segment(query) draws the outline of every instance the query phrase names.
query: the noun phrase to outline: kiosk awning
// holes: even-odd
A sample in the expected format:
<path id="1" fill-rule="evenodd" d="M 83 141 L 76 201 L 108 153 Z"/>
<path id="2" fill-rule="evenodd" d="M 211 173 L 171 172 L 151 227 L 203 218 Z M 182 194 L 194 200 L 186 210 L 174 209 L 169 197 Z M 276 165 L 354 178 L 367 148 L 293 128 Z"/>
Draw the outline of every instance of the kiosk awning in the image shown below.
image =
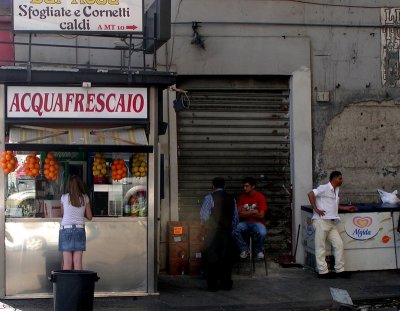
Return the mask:
<path id="1" fill-rule="evenodd" d="M 50 150 L 57 150 L 64 151 L 74 149 L 82 151 L 105 151 L 110 150 L 132 152 L 152 152 L 152 146 L 149 146 L 144 128 L 136 128 L 129 126 L 99 129 L 79 128 L 52 128 L 24 125 L 16 125 L 9 128 L 9 134 L 8 143 L 6 143 L 6 148 L 12 150 L 30 150 L 32 151 L 41 150 L 45 151 Z"/>

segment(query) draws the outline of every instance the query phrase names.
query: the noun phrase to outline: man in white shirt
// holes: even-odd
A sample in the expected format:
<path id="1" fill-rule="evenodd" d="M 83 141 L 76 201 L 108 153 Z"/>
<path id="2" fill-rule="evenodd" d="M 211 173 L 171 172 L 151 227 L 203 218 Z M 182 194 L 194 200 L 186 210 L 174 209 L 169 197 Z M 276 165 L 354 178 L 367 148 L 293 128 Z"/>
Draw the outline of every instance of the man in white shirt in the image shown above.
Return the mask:
<path id="1" fill-rule="evenodd" d="M 337 229 L 337 225 L 340 220 L 339 213 L 339 209 L 351 212 L 353 212 L 357 209 L 353 206 L 339 205 L 339 189 L 343 182 L 342 174 L 338 171 L 333 171 L 330 175 L 330 182 L 319 186 L 308 193 L 308 197 L 312 208 L 313 208 L 313 226 L 315 230 L 315 249 L 316 263 L 318 271 L 318 276 L 321 278 L 348 277 L 350 275 L 345 271 L 344 264 L 343 251 L 344 249 L 343 242 Z M 332 244 L 335 261 L 334 269 L 336 273 L 334 274 L 329 272 L 325 257 L 326 255 L 325 244 L 327 240 Z"/>

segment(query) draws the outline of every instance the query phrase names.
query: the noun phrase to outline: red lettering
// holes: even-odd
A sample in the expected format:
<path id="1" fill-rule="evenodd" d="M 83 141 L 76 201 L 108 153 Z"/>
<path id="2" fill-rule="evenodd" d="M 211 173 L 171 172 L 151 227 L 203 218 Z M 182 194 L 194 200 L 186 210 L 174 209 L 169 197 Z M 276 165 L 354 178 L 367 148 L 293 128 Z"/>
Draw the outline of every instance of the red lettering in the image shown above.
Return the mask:
<path id="1" fill-rule="evenodd" d="M 77 95 L 76 93 L 75 103 L 74 112 L 83 112 L 84 110 L 83 100 L 84 98 L 84 94 L 80 93 L 78 93 Z"/>
<path id="2" fill-rule="evenodd" d="M 106 103 L 106 107 L 107 111 L 112 112 L 114 112 L 114 109 L 110 107 L 110 105 L 111 97 L 115 102 L 115 94 L 111 94 L 107 96 Z"/>
<path id="3" fill-rule="evenodd" d="M 105 94 L 103 93 L 99 93 L 101 94 L 98 94 L 97 98 L 97 102 L 98 104 L 96 108 L 96 112 L 100 112 L 104 111 L 105 105 L 104 98 Z"/>
<path id="4" fill-rule="evenodd" d="M 44 102 L 42 96 L 42 94 L 38 93 L 34 93 L 32 97 L 31 106 L 32 110 L 38 114 L 40 116 L 42 115 L 43 111 Z"/>
<path id="5" fill-rule="evenodd" d="M 89 94 L 87 94 L 87 101 L 86 110 L 84 111 L 89 112 L 93 112 L 95 108 L 90 106 L 93 104 L 95 98 L 95 94 L 91 93 Z"/>
<path id="6" fill-rule="evenodd" d="M 56 98 L 55 99 L 55 105 L 53 106 L 61 106 L 62 108 L 63 102 L 63 98 L 62 94 L 59 93 L 55 95 L 54 93 L 53 96 L 54 94 Z M 54 97 L 52 98 L 54 99 Z M 52 101 L 54 102 L 54 100 Z M 53 110 L 53 107 L 52 108 Z"/>
<path id="7" fill-rule="evenodd" d="M 142 95 L 140 94 L 138 94 L 134 96 L 132 105 L 133 109 L 136 113 L 138 113 L 142 111 L 144 107 L 144 99 Z"/>
<path id="8" fill-rule="evenodd" d="M 29 101 L 31 97 L 29 93 L 26 93 L 22 95 L 21 101 L 20 105 L 21 103 L 21 110 L 24 112 L 28 112 L 29 110 L 29 106 L 27 109 L 25 106 L 25 101 L 27 96 L 29 99 Z"/>
<path id="9" fill-rule="evenodd" d="M 76 94 L 72 93 L 67 93 L 66 95 L 65 110 L 67 113 L 69 110 L 69 105 L 73 102 L 74 96 Z M 63 111 L 62 109 L 59 111 Z"/>
<path id="10" fill-rule="evenodd" d="M 128 94 L 128 99 L 126 112 L 131 112 L 131 106 L 132 98 L 133 94 Z"/>
<path id="11" fill-rule="evenodd" d="M 52 103 L 51 106 L 49 107 L 48 108 L 49 100 L 49 93 L 45 93 L 44 96 L 44 111 L 46 112 L 50 112 L 52 109 Z M 52 94 L 52 101 L 53 103 L 54 98 L 54 94 Z"/>
<path id="12" fill-rule="evenodd" d="M 57 111 L 56 108 L 57 107 L 58 107 L 58 111 L 62 112 L 63 110 L 63 103 L 61 99 L 60 101 L 56 101 L 54 104 L 53 111 Z M 68 97 L 68 94 L 67 95 Z"/>
<path id="13" fill-rule="evenodd" d="M 50 109 L 47 108 L 49 93 L 45 93 L 43 94 L 44 98 L 44 110 L 47 112 L 51 111 L 51 107 Z M 52 98 L 54 98 L 54 94 L 51 95 L 53 95 Z"/>
<path id="14" fill-rule="evenodd" d="M 15 112 L 20 112 L 20 111 L 19 94 L 14 94 L 14 96 L 10 106 L 9 112 L 13 111 L 13 107 L 15 107 Z"/>
<path id="15" fill-rule="evenodd" d="M 125 112 L 125 99 L 124 94 L 120 94 L 119 99 L 117 105 L 115 109 L 116 113 L 118 110 L 118 108 L 121 108 L 120 112 Z"/>
<path id="16" fill-rule="evenodd" d="M 134 115 L 142 113 L 148 104 L 145 100 L 146 95 L 131 93 L 99 93 L 95 92 L 91 93 L 82 92 L 74 93 L 68 93 L 63 91 L 57 92 L 42 92 L 30 93 L 29 91 L 25 93 L 21 92 L 12 94 L 12 99 L 7 103 L 8 112 L 25 113 L 34 113 L 39 116 L 52 117 L 59 117 L 65 114 L 74 119 L 73 113 L 91 113 L 110 114 L 104 118 L 113 117 L 114 113 L 119 113 L 118 118 L 120 118 L 127 112 Z M 130 116 L 126 113 L 126 117 Z M 85 117 L 83 115 L 78 117 Z"/>

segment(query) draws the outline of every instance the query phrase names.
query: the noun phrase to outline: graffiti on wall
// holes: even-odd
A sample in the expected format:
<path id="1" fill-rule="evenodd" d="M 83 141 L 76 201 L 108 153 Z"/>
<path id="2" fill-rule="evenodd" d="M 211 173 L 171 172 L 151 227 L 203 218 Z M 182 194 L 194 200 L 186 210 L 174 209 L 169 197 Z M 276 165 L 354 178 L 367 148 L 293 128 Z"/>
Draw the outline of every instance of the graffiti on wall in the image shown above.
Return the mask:
<path id="1" fill-rule="evenodd" d="M 383 27 L 381 29 L 381 48 L 382 70 L 382 81 L 383 85 L 391 87 L 400 86 L 400 62 L 399 58 L 400 42 L 400 8 L 381 8 L 381 23 Z"/>

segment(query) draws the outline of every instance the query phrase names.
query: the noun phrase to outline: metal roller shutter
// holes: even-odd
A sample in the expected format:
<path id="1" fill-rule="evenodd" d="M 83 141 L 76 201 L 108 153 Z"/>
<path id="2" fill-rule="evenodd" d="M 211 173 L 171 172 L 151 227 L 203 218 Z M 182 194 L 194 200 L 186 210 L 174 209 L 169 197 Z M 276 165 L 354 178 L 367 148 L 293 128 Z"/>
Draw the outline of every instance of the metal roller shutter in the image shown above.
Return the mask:
<path id="1" fill-rule="evenodd" d="M 257 179 L 257 189 L 266 195 L 269 207 L 268 220 L 268 245 L 270 252 L 278 254 L 287 252 L 291 250 L 290 213 L 290 168 L 288 78 L 286 77 L 256 81 L 247 78 L 235 79 L 225 79 L 217 81 L 213 79 L 187 79 L 177 87 L 184 88 L 189 92 L 190 106 L 187 110 L 179 112 L 177 116 L 179 200 L 179 212 L 180 220 L 198 220 L 201 203 L 205 194 L 210 191 L 211 181 L 215 176 L 225 177 L 227 190 L 237 196 L 242 192 L 242 179 L 248 175 Z"/>

